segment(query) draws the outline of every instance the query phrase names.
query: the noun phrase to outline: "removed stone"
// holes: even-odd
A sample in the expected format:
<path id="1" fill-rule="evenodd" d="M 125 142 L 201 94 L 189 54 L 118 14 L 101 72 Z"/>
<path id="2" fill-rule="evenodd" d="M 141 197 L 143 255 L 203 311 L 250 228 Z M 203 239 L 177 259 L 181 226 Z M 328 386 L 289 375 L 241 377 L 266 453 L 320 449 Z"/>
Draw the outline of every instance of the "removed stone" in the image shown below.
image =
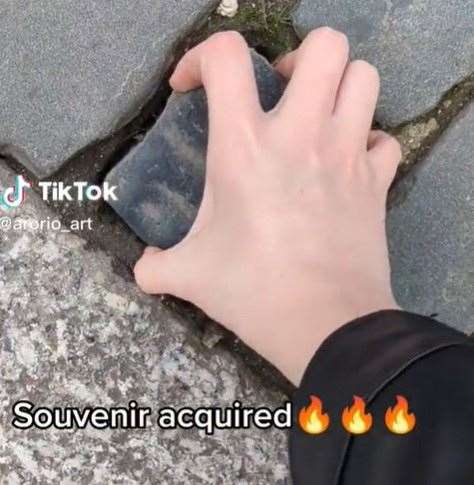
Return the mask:
<path id="1" fill-rule="evenodd" d="M 446 91 L 465 77 L 474 69 L 474 42 L 472 22 L 472 13 L 474 9 L 474 0 L 434 0 L 430 1 L 414 0 L 392 1 L 368 0 L 318 0 L 302 0 L 293 15 L 293 23 L 301 39 L 314 28 L 326 25 L 346 33 L 351 43 L 352 57 L 366 59 L 378 68 L 381 76 L 381 96 L 377 112 L 377 119 L 384 124 L 393 126 L 413 118 L 434 107 Z"/>
<path id="2" fill-rule="evenodd" d="M 474 150 L 474 104 L 471 104 L 454 122 L 438 142 L 429 156 L 414 173 L 409 174 L 395 189 L 395 199 L 399 201 L 389 212 L 388 229 L 394 289 L 399 302 L 405 309 L 427 315 L 436 313 L 440 320 L 453 325 L 460 330 L 470 333 L 474 331 L 474 162 L 473 156 Z"/>
<path id="3" fill-rule="evenodd" d="M 216 7 L 216 0 L 120 0 L 105 2 L 101 0 L 51 0 L 44 2 L 17 0 L 13 2 L 0 2 L 0 25 L 2 52 L 0 58 L 0 145 L 16 146 L 26 155 L 19 160 L 38 177 L 47 177 L 60 168 L 65 161 L 85 146 L 114 132 L 136 114 L 154 92 L 169 64 L 176 44 L 200 18 Z"/>
<path id="4" fill-rule="evenodd" d="M 184 94 L 172 94 L 163 113 L 142 142 L 135 147 L 108 175 L 106 180 L 110 185 L 117 185 L 118 200 L 109 203 L 142 240 L 151 245 L 167 248 L 179 242 L 188 232 L 195 219 L 202 197 L 204 186 L 206 151 L 208 132 L 207 105 L 204 91 L 200 89 Z M 252 52 L 256 76 L 262 107 L 266 112 L 274 107 L 283 93 L 284 83 L 282 79 L 262 56 Z"/>

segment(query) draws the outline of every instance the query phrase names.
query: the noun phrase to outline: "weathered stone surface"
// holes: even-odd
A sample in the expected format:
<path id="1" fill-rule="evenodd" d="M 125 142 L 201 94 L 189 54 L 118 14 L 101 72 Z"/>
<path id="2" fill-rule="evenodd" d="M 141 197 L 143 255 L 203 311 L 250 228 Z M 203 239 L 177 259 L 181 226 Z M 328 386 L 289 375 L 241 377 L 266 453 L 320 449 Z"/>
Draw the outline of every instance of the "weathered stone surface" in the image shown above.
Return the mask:
<path id="1" fill-rule="evenodd" d="M 474 171 L 474 137 L 474 104 L 470 105 L 455 121 L 435 146 L 432 152 L 416 171 L 405 178 L 395 189 L 397 204 L 389 211 L 388 230 L 395 293 L 403 307 L 409 310 L 425 314 L 439 314 L 439 319 L 469 333 L 474 331 Z"/>
<path id="2" fill-rule="evenodd" d="M 109 174 L 106 179 L 110 184 L 118 186 L 118 201 L 112 201 L 111 205 L 135 232 L 148 244 L 166 248 L 175 244 L 187 234 L 194 220 L 201 201 L 204 185 L 206 149 L 208 132 L 207 107 L 204 91 L 200 89 L 186 94 L 173 94 L 160 118 L 146 136 Z M 263 108 L 268 111 L 277 103 L 284 89 L 284 83 L 263 57 L 253 53 L 256 76 Z"/>
<path id="3" fill-rule="evenodd" d="M 474 0 L 433 0 L 428 2 L 421 0 L 385 1 L 375 0 L 302 0 L 293 15 L 294 26 L 302 38 L 312 29 L 326 25 L 347 33 L 351 43 L 352 57 L 366 59 L 378 67 L 381 77 L 381 95 L 376 118 L 385 124 L 396 125 L 423 113 L 435 106 L 443 93 L 470 73 L 474 68 L 474 40 L 472 24 L 472 13 L 474 9 Z"/>
<path id="4" fill-rule="evenodd" d="M 111 133 L 137 112 L 153 92 L 169 63 L 175 43 L 198 18 L 216 5 L 216 0 L 119 0 L 112 2 L 97 0 L 52 0 L 45 2 L 20 0 L 0 3 L 0 28 L 2 47 L 0 55 L 0 144 L 7 143 L 20 146 L 31 160 L 28 168 L 40 177 L 51 174 L 69 157 L 86 145 Z"/>
<path id="5" fill-rule="evenodd" d="M 233 354 L 218 346 L 210 349 L 200 343 L 197 333 L 186 322 L 171 314 L 158 299 L 142 295 L 132 282 L 127 282 L 113 273 L 110 260 L 103 253 L 86 251 L 83 241 L 74 235 L 51 231 L 0 231 L 0 481 L 5 484 L 36 483 L 138 484 L 219 483 L 284 483 L 288 480 L 286 433 L 281 431 L 252 429 L 216 432 L 212 437 L 193 430 L 161 430 L 155 426 L 144 430 L 96 430 L 89 427 L 83 430 L 16 430 L 11 426 L 12 406 L 17 400 L 28 399 L 39 406 L 126 406 L 133 398 L 141 406 L 149 406 L 154 410 L 164 406 L 227 406 L 237 399 L 248 405 L 276 407 L 285 399 L 280 393 L 264 389 L 261 383 Z M 27 223 L 56 217 L 29 191 L 25 205 L 7 216 Z M 11 175 L 0 168 L 0 190 L 12 183 Z"/>

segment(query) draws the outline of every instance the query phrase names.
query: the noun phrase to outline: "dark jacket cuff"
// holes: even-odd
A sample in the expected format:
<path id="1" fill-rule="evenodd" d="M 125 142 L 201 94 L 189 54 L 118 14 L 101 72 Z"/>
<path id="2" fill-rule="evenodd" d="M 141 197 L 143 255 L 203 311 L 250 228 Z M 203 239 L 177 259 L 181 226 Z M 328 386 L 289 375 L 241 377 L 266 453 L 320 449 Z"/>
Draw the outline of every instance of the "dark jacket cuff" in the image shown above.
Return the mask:
<path id="1" fill-rule="evenodd" d="M 323 401 L 323 410 L 333 415 L 335 420 L 339 419 L 341 410 L 352 403 L 354 395 L 362 397 L 368 405 L 386 385 L 417 360 L 441 348 L 466 342 L 466 335 L 430 318 L 395 310 L 387 310 L 371 314 L 357 319 L 341 327 L 325 340 L 312 359 L 305 372 L 300 386 L 293 396 L 294 424 L 290 434 L 290 459 L 294 484 L 318 483 L 322 485 L 337 483 L 351 437 L 339 426 L 331 426 L 331 431 L 315 437 L 303 431 L 298 424 L 299 411 L 310 404 L 310 395 L 318 396 Z"/>

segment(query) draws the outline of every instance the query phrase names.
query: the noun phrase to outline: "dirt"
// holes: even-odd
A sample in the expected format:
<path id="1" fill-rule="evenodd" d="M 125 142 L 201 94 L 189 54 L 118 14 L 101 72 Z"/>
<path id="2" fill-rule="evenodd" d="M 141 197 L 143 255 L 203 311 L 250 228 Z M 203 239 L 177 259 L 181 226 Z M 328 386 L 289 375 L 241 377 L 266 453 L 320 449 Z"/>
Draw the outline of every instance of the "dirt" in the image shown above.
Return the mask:
<path id="1" fill-rule="evenodd" d="M 403 157 L 402 163 L 400 169 L 401 174 L 405 174 L 418 162 L 423 158 L 441 134 L 466 105 L 474 99 L 474 73 L 448 91 L 442 98 L 436 107 L 423 115 L 409 122 L 399 126 L 392 130 L 391 133 L 396 136 L 402 145 Z"/>
<path id="2" fill-rule="evenodd" d="M 213 33 L 224 30 L 237 30 L 245 37 L 250 46 L 254 48 L 272 62 L 281 54 L 292 50 L 298 46 L 299 40 L 292 26 L 291 19 L 291 13 L 297 2 L 296 0 L 240 0 L 239 9 L 236 16 L 232 18 L 228 18 L 215 14 L 211 15 L 195 33 L 188 40 L 189 47 L 203 40 Z"/>

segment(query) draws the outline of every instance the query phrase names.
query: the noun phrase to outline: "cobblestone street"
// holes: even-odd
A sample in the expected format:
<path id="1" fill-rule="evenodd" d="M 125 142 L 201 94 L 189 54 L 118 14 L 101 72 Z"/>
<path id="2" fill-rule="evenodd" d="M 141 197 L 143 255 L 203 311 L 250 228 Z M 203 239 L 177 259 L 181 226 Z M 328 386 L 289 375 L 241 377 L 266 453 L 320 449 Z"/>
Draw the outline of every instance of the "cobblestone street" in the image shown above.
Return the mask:
<path id="1" fill-rule="evenodd" d="M 293 388 L 281 375 L 228 332 L 189 305 L 169 297 L 150 297 L 137 290 L 131 270 L 145 243 L 168 248 L 184 237 L 195 219 L 203 192 L 208 127 L 206 99 L 201 89 L 184 95 L 172 94 L 168 84 L 170 72 L 185 50 L 216 30 L 239 29 L 250 43 L 262 105 L 267 112 L 278 102 L 286 84 L 270 65 L 278 55 L 290 50 L 312 30 L 325 24 L 348 33 L 352 59 L 365 58 L 378 68 L 381 78 L 381 95 L 375 117 L 376 124 L 399 138 L 404 156 L 389 196 L 387 223 L 393 285 L 397 300 L 404 309 L 438 318 L 468 334 L 474 334 L 474 0 L 406 0 L 398 2 L 367 0 L 271 0 L 230 2 L 219 8 L 217 0 L 121 0 L 47 1 L 20 0 L 0 2 L 0 193 L 13 186 L 18 173 L 33 185 L 22 206 L 4 214 L 0 206 L 0 484 L 250 484 L 290 484 L 286 432 L 276 429 L 221 430 L 209 436 L 198 430 L 56 430 L 16 430 L 8 424 L 12 404 L 23 398 L 46 405 L 112 406 L 127 405 L 132 395 L 142 406 L 229 406 L 238 399 L 250 406 L 281 407 Z M 70 185 L 79 180 L 96 187 L 86 194 L 91 203 L 77 203 L 77 197 L 42 197 L 40 180 Z M 27 221 L 20 231 L 4 224 L 7 217 L 11 221 Z M 111 196 L 105 184 L 118 187 L 118 197 Z M 99 189 L 110 195 L 106 203 L 97 195 Z"/>

